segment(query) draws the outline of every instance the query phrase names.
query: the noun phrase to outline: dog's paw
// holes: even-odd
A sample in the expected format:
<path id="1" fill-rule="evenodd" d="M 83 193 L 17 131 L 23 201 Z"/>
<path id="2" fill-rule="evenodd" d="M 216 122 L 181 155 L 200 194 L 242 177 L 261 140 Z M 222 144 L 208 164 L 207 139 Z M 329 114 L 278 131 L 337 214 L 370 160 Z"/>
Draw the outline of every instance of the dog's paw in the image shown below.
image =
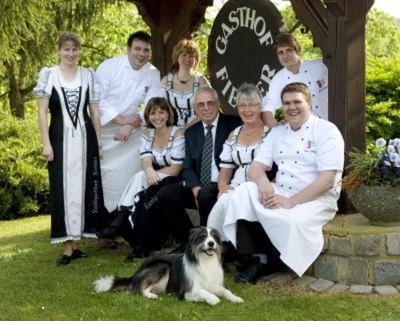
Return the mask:
<path id="1" fill-rule="evenodd" d="M 210 297 L 206 299 L 206 302 L 210 305 L 215 305 L 219 303 L 220 301 L 220 299 L 219 298 L 215 296 L 216 297 Z"/>
<path id="2" fill-rule="evenodd" d="M 156 300 L 154 299 L 158 299 L 158 296 L 156 294 L 149 292 L 147 293 L 145 293 L 144 296 L 149 299 Z"/>
<path id="3" fill-rule="evenodd" d="M 230 299 L 231 302 L 236 303 L 243 303 L 244 301 L 243 299 L 237 296 L 233 295 Z"/>

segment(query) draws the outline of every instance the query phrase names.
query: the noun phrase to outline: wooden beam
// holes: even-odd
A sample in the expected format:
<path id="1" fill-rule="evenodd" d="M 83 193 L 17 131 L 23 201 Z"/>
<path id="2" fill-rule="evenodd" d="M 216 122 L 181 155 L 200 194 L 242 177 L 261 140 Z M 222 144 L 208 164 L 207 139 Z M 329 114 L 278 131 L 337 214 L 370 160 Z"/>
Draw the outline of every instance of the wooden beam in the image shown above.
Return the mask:
<path id="1" fill-rule="evenodd" d="M 292 6 L 297 18 L 310 30 L 313 36 L 314 46 L 319 46 L 322 50 L 324 57 L 327 51 L 328 39 L 328 26 L 326 21 L 326 17 L 327 13 L 325 7 L 320 0 L 291 0 Z"/>

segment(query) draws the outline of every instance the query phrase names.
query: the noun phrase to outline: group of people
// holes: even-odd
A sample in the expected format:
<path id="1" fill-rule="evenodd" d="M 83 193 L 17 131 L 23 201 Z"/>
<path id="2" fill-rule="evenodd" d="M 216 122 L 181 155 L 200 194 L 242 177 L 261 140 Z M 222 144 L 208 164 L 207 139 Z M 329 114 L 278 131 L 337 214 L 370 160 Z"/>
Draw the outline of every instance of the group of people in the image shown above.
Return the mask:
<path id="1" fill-rule="evenodd" d="M 59 65 L 41 69 L 35 91 L 38 97 L 39 124 L 43 145 L 43 154 L 48 163 L 52 207 L 51 224 L 51 243 L 64 243 L 64 252 L 56 263 L 62 266 L 87 255 L 76 247 L 75 241 L 83 237 L 110 238 L 123 235 L 133 249 L 127 260 L 148 256 L 151 252 L 162 248 L 169 237 L 179 244 L 184 244 L 193 225 L 186 209 L 198 209 L 200 225 L 215 228 L 220 232 L 225 251 L 225 260 L 234 259 L 238 269 L 237 282 L 254 282 L 261 276 L 286 266 L 299 275 L 303 274 L 317 257 L 323 246 L 322 226 L 335 216 L 344 160 L 344 142 L 339 130 L 327 120 L 327 69 L 320 59 L 303 61 L 300 57 L 300 45 L 291 34 L 278 34 L 274 44 L 278 58 L 283 67 L 272 79 L 267 95 L 263 98 L 255 85 L 244 82 L 238 89 L 236 107 L 239 117 L 221 113 L 218 94 L 197 70 L 200 59 L 200 50 L 192 40 L 181 40 L 173 50 L 171 72 L 160 80 L 160 72 L 148 62 L 151 55 L 151 36 L 139 30 L 128 38 L 126 55 L 105 60 L 96 71 L 77 66 L 81 45 L 79 37 L 70 33 L 63 34 L 58 41 Z M 273 113 L 283 106 L 284 122 L 277 123 Z M 48 110 L 51 115 L 50 127 L 47 122 Z"/>

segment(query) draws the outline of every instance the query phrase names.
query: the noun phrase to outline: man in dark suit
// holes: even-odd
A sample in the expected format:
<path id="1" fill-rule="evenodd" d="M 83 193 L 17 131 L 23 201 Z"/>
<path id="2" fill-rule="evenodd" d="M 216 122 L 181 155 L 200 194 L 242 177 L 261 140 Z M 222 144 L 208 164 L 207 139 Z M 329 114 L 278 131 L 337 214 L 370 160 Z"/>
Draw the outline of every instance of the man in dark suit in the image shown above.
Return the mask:
<path id="1" fill-rule="evenodd" d="M 186 242 L 189 229 L 193 226 L 184 208 L 198 209 L 200 216 L 200 224 L 206 226 L 208 216 L 217 199 L 218 191 L 218 185 L 217 185 L 220 161 L 219 157 L 224 143 L 231 131 L 241 124 L 240 118 L 234 116 L 224 115 L 219 112 L 220 106 L 217 92 L 212 87 L 202 87 L 195 93 L 195 109 L 197 117 L 201 120 L 185 130 L 185 153 L 184 168 L 182 174 L 183 178 L 183 182 L 163 187 L 158 194 L 160 204 L 167 218 L 172 232 L 176 242 Z M 207 154 L 211 154 L 209 160 L 207 160 Z M 212 144 L 212 150 L 208 150 Z"/>

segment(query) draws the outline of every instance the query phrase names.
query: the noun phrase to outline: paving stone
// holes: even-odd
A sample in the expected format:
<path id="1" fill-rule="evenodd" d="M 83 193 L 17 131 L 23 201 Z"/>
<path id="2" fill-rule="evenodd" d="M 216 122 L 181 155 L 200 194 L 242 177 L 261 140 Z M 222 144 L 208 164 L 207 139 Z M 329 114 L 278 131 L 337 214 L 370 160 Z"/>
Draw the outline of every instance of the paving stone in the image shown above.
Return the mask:
<path id="1" fill-rule="evenodd" d="M 341 237 L 333 235 L 332 234 L 329 238 L 329 253 L 338 255 L 349 256 L 354 255 L 354 250 L 351 243 L 351 237 Z"/>
<path id="2" fill-rule="evenodd" d="M 400 233 L 387 233 L 386 236 L 386 246 L 387 254 L 390 255 L 400 255 Z"/>
<path id="3" fill-rule="evenodd" d="M 369 256 L 375 256 L 380 254 L 380 249 L 381 237 L 378 235 L 367 235 L 363 236 L 359 236 L 356 238 L 355 245 L 355 253 L 356 255 Z"/>
<path id="4" fill-rule="evenodd" d="M 381 260 L 375 262 L 375 284 L 378 285 L 396 285 L 400 283 L 400 261 L 390 260 Z"/>
<path id="5" fill-rule="evenodd" d="M 349 285 L 341 283 L 338 283 L 336 284 L 328 290 L 328 292 L 333 293 L 338 293 L 347 291 L 350 287 Z"/>
<path id="6" fill-rule="evenodd" d="M 398 292 L 398 291 L 395 287 L 387 285 L 383 285 L 381 286 L 375 286 L 374 289 L 375 292 L 381 295 L 390 295 L 397 294 Z"/>
<path id="7" fill-rule="evenodd" d="M 293 275 L 289 273 L 283 273 L 281 274 L 276 276 L 270 279 L 269 281 L 271 284 L 284 283 L 289 283 L 292 279 L 293 281 Z"/>
<path id="8" fill-rule="evenodd" d="M 347 282 L 351 284 L 362 284 L 367 285 L 368 283 L 368 275 L 369 271 L 368 266 L 368 260 L 363 258 L 350 258 L 349 261 L 348 265 L 348 269 Z"/>
<path id="9" fill-rule="evenodd" d="M 351 285 L 350 288 L 350 292 L 357 294 L 368 294 L 372 293 L 373 287 L 374 286 L 364 285 Z"/>
<path id="10" fill-rule="evenodd" d="M 344 257 L 324 254 L 318 257 L 314 264 L 314 275 L 318 278 L 334 281 L 346 282 L 347 277 L 348 265 L 348 259 Z"/>
<path id="11" fill-rule="evenodd" d="M 327 280 L 323 279 L 319 279 L 308 285 L 309 288 L 315 291 L 320 293 L 325 291 L 332 287 L 334 284 L 334 282 Z"/>
<path id="12" fill-rule="evenodd" d="M 305 287 L 311 283 L 317 280 L 316 278 L 307 275 L 303 275 L 303 276 L 292 281 L 292 285 L 296 287 L 302 288 Z"/>
<path id="13" fill-rule="evenodd" d="M 269 283 L 270 283 L 271 279 L 273 279 L 280 276 L 286 274 L 282 272 L 276 272 L 262 277 L 258 280 L 258 282 Z"/>

